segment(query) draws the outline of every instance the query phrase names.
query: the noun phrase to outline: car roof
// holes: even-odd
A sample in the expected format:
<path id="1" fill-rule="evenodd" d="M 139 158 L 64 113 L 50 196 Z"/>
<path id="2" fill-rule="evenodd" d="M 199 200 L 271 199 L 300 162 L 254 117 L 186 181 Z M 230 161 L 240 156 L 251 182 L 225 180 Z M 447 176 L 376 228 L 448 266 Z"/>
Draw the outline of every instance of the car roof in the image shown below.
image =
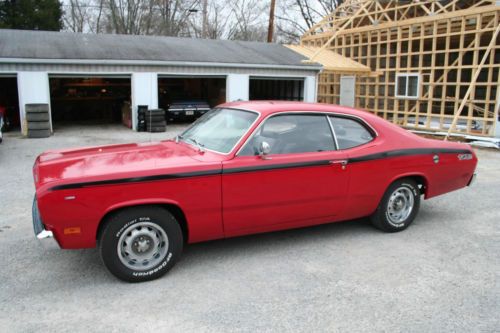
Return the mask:
<path id="1" fill-rule="evenodd" d="M 312 103 L 288 101 L 237 101 L 222 104 L 218 106 L 220 107 L 256 111 L 260 113 L 264 116 L 278 112 L 289 111 L 313 111 L 337 113 L 346 114 L 364 118 L 372 116 L 369 112 L 348 107 L 330 104 L 318 103 Z"/>

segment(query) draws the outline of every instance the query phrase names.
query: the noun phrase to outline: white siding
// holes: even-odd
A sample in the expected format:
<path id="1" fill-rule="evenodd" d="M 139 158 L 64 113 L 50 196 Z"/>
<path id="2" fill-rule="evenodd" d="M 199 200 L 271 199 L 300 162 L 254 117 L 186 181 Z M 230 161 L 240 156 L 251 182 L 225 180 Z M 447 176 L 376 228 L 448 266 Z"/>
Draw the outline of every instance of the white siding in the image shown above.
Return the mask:
<path id="1" fill-rule="evenodd" d="M 304 102 L 308 102 L 315 103 L 317 100 L 317 76 L 307 76 L 304 81 Z"/>
<path id="2" fill-rule="evenodd" d="M 5 72 L 14 73 L 20 71 L 43 71 L 52 74 L 77 74 L 81 73 L 90 74 L 115 74 L 129 75 L 133 73 L 145 73 L 143 72 L 157 73 L 160 75 L 187 75 L 191 74 L 200 75 L 218 75 L 241 74 L 271 76 L 305 77 L 310 75 L 315 81 L 315 75 L 318 74 L 318 70 L 313 70 L 306 68 L 304 70 L 298 69 L 274 68 L 255 68 L 208 66 L 169 66 L 147 65 L 123 65 L 101 64 L 36 64 L 14 63 L 2 63 L 0 59 L 0 72 Z"/>
<path id="3" fill-rule="evenodd" d="M 19 72 L 17 75 L 20 117 L 22 134 L 27 134 L 27 130 L 25 122 L 25 105 L 27 104 L 36 103 L 49 104 L 49 113 L 50 111 L 50 95 L 49 80 L 47 72 Z M 52 129 L 52 121 L 51 123 L 51 131 Z"/>
<path id="4" fill-rule="evenodd" d="M 137 111 L 139 105 L 147 105 L 149 109 L 154 109 L 158 108 L 158 75 L 155 73 L 132 73 L 131 91 L 132 121 L 132 126 L 135 131 L 137 128 Z"/>
<path id="5" fill-rule="evenodd" d="M 241 74 L 231 74 L 227 76 L 226 83 L 226 101 L 229 102 L 238 101 L 236 100 L 249 101 L 249 75 Z"/>

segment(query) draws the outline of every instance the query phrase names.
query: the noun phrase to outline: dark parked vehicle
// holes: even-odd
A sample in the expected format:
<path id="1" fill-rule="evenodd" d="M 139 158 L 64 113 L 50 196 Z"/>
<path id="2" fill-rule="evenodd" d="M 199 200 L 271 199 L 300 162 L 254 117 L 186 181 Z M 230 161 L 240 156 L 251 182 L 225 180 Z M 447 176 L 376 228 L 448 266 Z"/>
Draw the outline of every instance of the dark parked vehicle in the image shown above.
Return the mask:
<path id="1" fill-rule="evenodd" d="M 2 133 L 4 125 L 4 120 L 5 108 L 2 106 L 0 106 L 0 143 L 2 143 L 3 139 L 3 135 Z"/>
<path id="2" fill-rule="evenodd" d="M 176 120 L 192 120 L 198 118 L 210 110 L 210 106 L 206 101 L 198 100 L 180 100 L 182 101 L 177 101 L 170 104 L 167 111 L 167 119 L 171 121 Z"/>

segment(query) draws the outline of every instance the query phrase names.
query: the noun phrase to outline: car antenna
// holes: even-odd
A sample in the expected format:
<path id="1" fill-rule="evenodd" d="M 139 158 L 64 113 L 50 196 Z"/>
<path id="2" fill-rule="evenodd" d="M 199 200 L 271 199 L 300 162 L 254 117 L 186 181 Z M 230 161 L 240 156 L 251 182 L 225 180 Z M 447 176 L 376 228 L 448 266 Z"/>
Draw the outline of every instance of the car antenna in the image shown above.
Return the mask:
<path id="1" fill-rule="evenodd" d="M 149 112 L 149 119 L 150 117 L 149 121 L 150 127 L 149 134 L 150 132 L 150 138 L 149 142 L 151 143 L 153 141 L 152 138 L 152 132 L 153 134 L 152 127 L 152 112 Z M 146 125 L 147 127 L 147 122 Z"/>

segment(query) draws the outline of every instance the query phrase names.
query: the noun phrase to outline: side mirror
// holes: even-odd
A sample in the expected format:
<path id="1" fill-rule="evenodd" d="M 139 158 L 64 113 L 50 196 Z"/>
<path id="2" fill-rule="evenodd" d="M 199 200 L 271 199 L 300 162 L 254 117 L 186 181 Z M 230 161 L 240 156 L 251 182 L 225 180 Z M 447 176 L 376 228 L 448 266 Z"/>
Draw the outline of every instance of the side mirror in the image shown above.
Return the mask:
<path id="1" fill-rule="evenodd" d="M 262 141 L 260 144 L 259 149 L 259 156 L 264 159 L 269 159 L 265 157 L 271 152 L 271 147 L 266 141 Z"/>

